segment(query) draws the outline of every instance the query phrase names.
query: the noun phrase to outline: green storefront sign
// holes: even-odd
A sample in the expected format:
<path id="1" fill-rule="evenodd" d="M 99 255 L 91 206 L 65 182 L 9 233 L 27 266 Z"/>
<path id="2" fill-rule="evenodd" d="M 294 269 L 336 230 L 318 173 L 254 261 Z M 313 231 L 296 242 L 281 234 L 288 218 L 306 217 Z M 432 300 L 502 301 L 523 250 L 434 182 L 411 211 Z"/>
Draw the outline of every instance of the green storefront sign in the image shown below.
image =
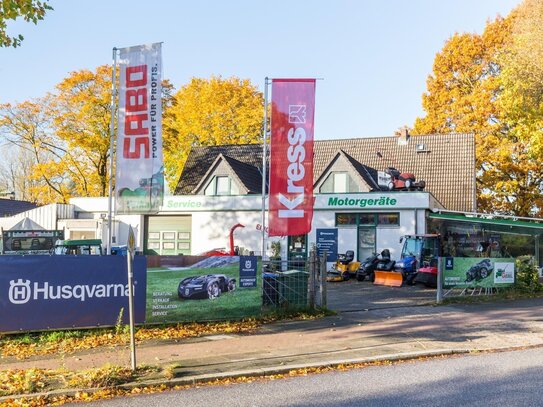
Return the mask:
<path id="1" fill-rule="evenodd" d="M 343 198 L 337 197 L 329 197 L 327 204 L 330 207 L 353 207 L 353 206 L 362 208 L 371 207 L 381 207 L 385 206 L 388 207 L 397 205 L 397 200 L 394 198 L 386 197 L 380 196 L 382 197 L 369 199 L 370 198 L 351 198 L 347 197 Z"/>
<path id="2" fill-rule="evenodd" d="M 444 288 L 462 288 L 471 287 L 494 288 L 510 286 L 514 284 L 515 280 L 515 260 L 511 258 L 475 258 L 453 257 L 446 257 L 444 260 L 443 272 L 444 280 Z"/>

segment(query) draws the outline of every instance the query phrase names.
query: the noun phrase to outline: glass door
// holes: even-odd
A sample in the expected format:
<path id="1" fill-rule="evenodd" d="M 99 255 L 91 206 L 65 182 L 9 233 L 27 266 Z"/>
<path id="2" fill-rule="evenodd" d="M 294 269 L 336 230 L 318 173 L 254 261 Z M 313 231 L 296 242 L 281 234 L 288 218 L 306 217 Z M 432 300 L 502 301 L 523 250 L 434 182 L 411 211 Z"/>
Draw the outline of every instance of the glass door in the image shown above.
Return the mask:
<path id="1" fill-rule="evenodd" d="M 307 244 L 306 246 L 307 239 L 307 235 L 298 235 L 296 236 L 288 236 L 288 255 L 289 267 L 300 268 L 304 268 L 307 255 Z"/>
<path id="2" fill-rule="evenodd" d="M 374 253 L 376 249 L 375 245 L 376 239 L 376 231 L 375 227 L 358 227 L 358 260 L 361 261 L 369 257 Z"/>

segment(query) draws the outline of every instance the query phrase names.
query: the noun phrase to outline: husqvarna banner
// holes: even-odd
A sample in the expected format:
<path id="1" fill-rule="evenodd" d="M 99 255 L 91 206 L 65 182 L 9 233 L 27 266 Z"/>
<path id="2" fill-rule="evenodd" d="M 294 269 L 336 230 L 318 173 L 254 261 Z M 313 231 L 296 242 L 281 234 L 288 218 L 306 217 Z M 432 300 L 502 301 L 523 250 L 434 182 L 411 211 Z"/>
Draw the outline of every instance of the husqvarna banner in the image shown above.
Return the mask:
<path id="1" fill-rule="evenodd" d="M 162 139 L 161 74 L 162 70 L 161 51 L 161 43 L 119 49 L 119 60 L 120 77 L 118 109 L 118 131 L 116 155 L 115 201 L 117 213 L 156 213 L 163 200 L 164 186 Z"/>
<path id="2" fill-rule="evenodd" d="M 270 167 L 269 206 L 269 236 L 286 236 L 307 234 L 311 229 L 314 199 L 313 194 L 313 144 L 315 89 L 315 79 L 273 79 L 272 85 L 271 140 Z"/>
<path id="3" fill-rule="evenodd" d="M 121 313 L 124 323 L 128 323 L 128 293 L 126 256 L 0 256 L 0 316 L 0 332 L 29 331 L 51 329 L 115 325 Z M 133 263 L 134 279 L 134 301 L 136 322 L 143 323 L 145 316 L 146 280 L 146 269 L 145 256 L 136 256 Z"/>

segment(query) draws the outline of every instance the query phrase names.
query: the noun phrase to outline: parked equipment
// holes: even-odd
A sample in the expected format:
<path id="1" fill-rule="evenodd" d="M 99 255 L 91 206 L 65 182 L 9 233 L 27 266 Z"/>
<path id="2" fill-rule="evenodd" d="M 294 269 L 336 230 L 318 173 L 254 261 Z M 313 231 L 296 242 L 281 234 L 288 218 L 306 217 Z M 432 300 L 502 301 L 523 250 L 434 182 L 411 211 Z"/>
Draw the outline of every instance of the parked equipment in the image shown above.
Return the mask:
<path id="1" fill-rule="evenodd" d="M 354 251 L 348 250 L 343 254 L 339 254 L 335 264 L 332 267 L 327 274 L 327 281 L 332 282 L 344 281 L 355 275 L 360 267 L 360 262 L 354 260 Z"/>
<path id="2" fill-rule="evenodd" d="M 102 244 L 101 239 L 79 239 L 77 240 L 57 240 L 54 246 L 51 250 L 51 254 L 58 255 L 103 255 Z"/>
<path id="3" fill-rule="evenodd" d="M 388 190 L 417 190 L 422 191 L 425 187 L 425 181 L 421 180 L 416 182 L 415 174 L 406 172 L 401 172 L 395 168 L 389 166 L 385 171 L 390 177 L 390 181 L 388 184 Z"/>
<path id="4" fill-rule="evenodd" d="M 401 273 L 406 284 L 422 283 L 429 287 L 437 287 L 437 261 L 440 254 L 441 242 L 441 236 L 437 234 L 425 234 L 423 235 L 406 235 L 400 239 L 403 244 L 400 260 L 396 264 L 396 271 Z"/>
<path id="5" fill-rule="evenodd" d="M 229 243 L 230 247 L 228 251 L 222 248 L 214 249 L 203 252 L 198 254 L 200 256 L 235 256 L 239 254 L 239 248 L 234 245 L 234 232 L 237 228 L 241 228 L 246 227 L 239 223 L 231 227 L 229 234 Z"/>
<path id="6" fill-rule="evenodd" d="M 374 253 L 362 262 L 356 274 L 356 279 L 359 281 L 364 281 L 367 277 L 373 283 L 375 276 L 374 272 L 380 260 L 379 253 Z"/>
<path id="7" fill-rule="evenodd" d="M 375 275 L 374 284 L 380 285 L 395 286 L 401 286 L 403 281 L 402 274 L 394 271 L 395 261 L 391 259 L 390 253 L 390 249 L 384 249 L 381 253 L 381 258 L 375 269 L 374 273 Z"/>

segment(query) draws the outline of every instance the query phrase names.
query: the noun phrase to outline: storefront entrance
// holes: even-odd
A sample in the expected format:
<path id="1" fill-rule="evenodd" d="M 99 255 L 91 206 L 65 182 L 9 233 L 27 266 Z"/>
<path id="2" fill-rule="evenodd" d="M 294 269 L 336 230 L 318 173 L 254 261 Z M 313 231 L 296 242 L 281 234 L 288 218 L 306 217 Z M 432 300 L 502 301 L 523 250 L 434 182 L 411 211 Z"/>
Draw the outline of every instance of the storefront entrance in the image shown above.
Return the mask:
<path id="1" fill-rule="evenodd" d="M 376 231 L 375 227 L 364 227 L 360 226 L 358 229 L 358 260 L 361 261 L 369 257 L 375 252 L 376 248 Z"/>
<path id="2" fill-rule="evenodd" d="M 288 256 L 289 268 L 305 268 L 305 260 L 307 257 L 307 235 L 299 235 L 295 236 L 288 236 Z"/>

